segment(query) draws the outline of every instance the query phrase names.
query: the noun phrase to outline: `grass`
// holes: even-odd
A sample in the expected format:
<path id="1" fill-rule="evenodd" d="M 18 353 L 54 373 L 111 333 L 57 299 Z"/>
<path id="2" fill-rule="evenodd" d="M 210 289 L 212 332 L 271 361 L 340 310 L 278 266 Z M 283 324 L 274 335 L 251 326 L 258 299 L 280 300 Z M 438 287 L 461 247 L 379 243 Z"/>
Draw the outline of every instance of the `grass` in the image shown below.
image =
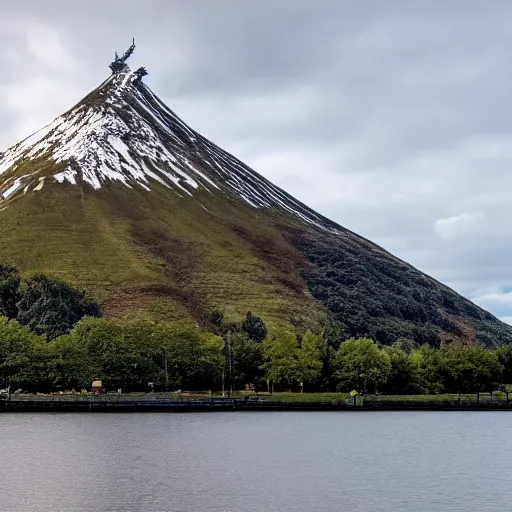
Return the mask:
<path id="1" fill-rule="evenodd" d="M 41 271 L 82 286 L 100 300 L 105 315 L 117 317 L 143 316 L 167 320 L 190 316 L 201 322 L 210 309 L 222 308 L 231 319 L 238 320 L 249 311 L 261 316 L 270 326 L 279 323 L 320 327 L 325 321 L 325 310 L 309 295 L 301 276 L 305 262 L 297 249 L 291 245 L 274 225 L 272 218 L 245 205 L 204 191 L 199 192 L 191 199 L 154 184 L 151 193 L 111 183 L 96 191 L 86 187 L 46 183 L 42 191 L 28 194 L 12 201 L 5 210 L 0 211 L 0 261 L 15 265 L 25 272 Z"/>
<path id="2" fill-rule="evenodd" d="M 434 402 L 453 401 L 457 401 L 460 395 L 456 394 L 436 394 L 434 395 L 368 395 L 367 400 L 384 401 L 418 402 Z M 474 394 L 461 394 L 460 397 L 462 401 L 474 401 L 478 399 L 476 393 Z M 481 398 L 482 401 L 487 398 L 482 395 Z"/>
<path id="3" fill-rule="evenodd" d="M 263 396 L 262 399 L 267 400 L 289 402 L 340 402 L 344 401 L 349 397 L 348 393 L 299 393 L 279 392 L 275 392 L 271 395 Z"/>
<path id="4" fill-rule="evenodd" d="M 349 393 L 304 393 L 282 392 L 276 392 L 270 395 L 266 393 L 259 393 L 260 399 L 267 400 L 289 402 L 342 402 L 349 398 Z M 433 395 L 366 395 L 365 399 L 373 401 L 380 401 L 387 402 L 391 401 L 406 402 L 433 402 L 456 401 L 460 398 L 458 394 L 437 394 Z M 460 394 L 461 401 L 473 401 L 477 400 L 477 396 L 475 392 L 474 394 Z M 503 400 L 506 398 L 504 393 L 497 392 L 493 394 L 493 400 Z M 482 402 L 490 400 L 489 393 L 480 393 L 480 399 Z M 236 396 L 243 396 L 243 394 L 237 394 Z"/>

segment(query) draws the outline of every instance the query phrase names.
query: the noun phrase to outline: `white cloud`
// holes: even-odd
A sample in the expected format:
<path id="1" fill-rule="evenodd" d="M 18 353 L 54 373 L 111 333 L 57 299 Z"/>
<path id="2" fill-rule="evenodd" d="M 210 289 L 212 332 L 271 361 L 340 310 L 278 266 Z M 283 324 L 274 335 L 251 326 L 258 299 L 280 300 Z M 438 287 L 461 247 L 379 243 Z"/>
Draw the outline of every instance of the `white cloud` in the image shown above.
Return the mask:
<path id="1" fill-rule="evenodd" d="M 503 306 L 512 307 L 512 292 L 504 292 L 502 293 L 493 293 L 477 297 L 473 300 L 478 303 L 486 305 L 487 307 L 492 306 Z"/>
<path id="2" fill-rule="evenodd" d="M 15 65 L 20 59 L 20 52 L 16 49 L 12 47 L 4 47 L 0 53 L 0 62 L 3 65 Z"/>
<path id="3" fill-rule="evenodd" d="M 80 99 L 81 92 L 75 88 L 75 84 L 68 82 L 66 87 L 62 87 L 64 81 L 59 81 L 52 77 L 40 75 L 4 86 L 0 86 L 0 115 L 4 111 L 8 112 L 14 117 L 8 131 L 0 133 L 0 151 L 5 148 L 27 137 L 44 126 L 66 110 Z M 54 91 L 59 91 L 58 95 Z"/>
<path id="4" fill-rule="evenodd" d="M 512 316 L 506 316 L 504 317 L 500 317 L 500 320 L 510 325 L 512 325 Z"/>
<path id="5" fill-rule="evenodd" d="M 2 18 L 0 22 L 0 42 L 3 48 L 0 54 L 0 61 L 3 71 L 7 71 L 7 79 L 4 74 L 0 79 L 0 118 L 4 128 L 0 133 L 0 151 L 33 133 L 75 104 L 84 94 L 83 84 L 86 67 L 70 48 L 67 43 L 70 38 L 69 31 L 65 33 L 67 26 L 61 24 L 59 29 L 53 27 L 51 20 L 35 16 L 32 9 L 21 9 L 17 11 L 2 11 Z"/>
<path id="6" fill-rule="evenodd" d="M 79 70 L 83 67 L 83 63 L 72 54 L 66 47 L 60 39 L 58 33 L 54 30 L 44 26 L 33 24 L 26 33 L 26 44 L 29 51 L 38 61 L 46 67 L 52 69 L 66 71 L 75 71 Z"/>
<path id="7" fill-rule="evenodd" d="M 0 93 L 3 107 L 7 110 L 12 110 L 16 111 L 18 115 L 29 116 L 34 113 L 34 110 L 42 110 L 48 107 L 48 102 L 58 101 L 54 92 L 59 89 L 59 96 L 64 93 L 60 88 L 60 84 L 58 80 L 42 76 L 36 76 L 20 83 L 13 83 L 1 88 Z"/>
<path id="8" fill-rule="evenodd" d="M 317 110 L 322 108 L 324 100 L 322 96 L 322 91 L 310 87 L 301 86 L 289 88 L 279 89 L 254 93 L 245 92 L 227 97 L 219 97 L 211 94 L 195 95 L 188 98 L 163 98 L 166 103 L 172 106 L 176 113 L 192 124 L 196 120 L 201 123 L 201 130 L 205 136 L 215 139 L 231 137 L 235 139 L 242 134 L 241 140 L 245 140 L 251 131 L 253 135 L 265 136 L 268 130 L 283 129 L 300 126 L 307 126 L 308 117 Z M 224 129 L 219 134 L 219 119 Z"/>
<path id="9" fill-rule="evenodd" d="M 483 221 L 485 217 L 482 212 L 477 211 L 471 214 L 465 213 L 436 221 L 435 226 L 436 232 L 444 239 L 450 240 L 455 238 L 460 235 L 474 231 Z"/>

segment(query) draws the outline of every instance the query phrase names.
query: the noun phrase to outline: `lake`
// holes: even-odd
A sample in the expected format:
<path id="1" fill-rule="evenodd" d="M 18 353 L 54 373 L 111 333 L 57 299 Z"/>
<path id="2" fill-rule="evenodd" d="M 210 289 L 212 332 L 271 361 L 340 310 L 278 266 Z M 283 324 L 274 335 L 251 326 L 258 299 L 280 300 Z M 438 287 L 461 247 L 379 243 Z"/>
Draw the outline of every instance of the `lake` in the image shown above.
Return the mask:
<path id="1" fill-rule="evenodd" d="M 75 414 L 0 414 L 0 512 L 292 512 L 435 512 L 502 511 L 509 508 L 512 498 L 512 412 L 299 412 L 240 413 L 146 414 L 93 413 Z"/>

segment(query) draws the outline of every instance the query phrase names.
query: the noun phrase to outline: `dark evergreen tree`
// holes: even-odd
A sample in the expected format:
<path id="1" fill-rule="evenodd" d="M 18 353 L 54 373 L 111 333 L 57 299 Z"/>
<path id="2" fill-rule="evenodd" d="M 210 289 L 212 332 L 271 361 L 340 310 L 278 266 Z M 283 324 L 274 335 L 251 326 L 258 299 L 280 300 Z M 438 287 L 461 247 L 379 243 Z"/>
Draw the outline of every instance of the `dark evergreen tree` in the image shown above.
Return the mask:
<path id="1" fill-rule="evenodd" d="M 263 362 L 263 353 L 262 344 L 250 339 L 245 333 L 235 332 L 231 338 L 231 345 L 233 354 L 234 370 L 234 380 L 236 385 L 241 389 L 248 383 L 255 383 L 263 384 L 263 372 L 261 368 Z"/>
<path id="2" fill-rule="evenodd" d="M 508 385 L 512 385 L 512 345 L 503 345 L 505 346 L 498 347 L 495 351 L 499 361 L 503 368 L 502 375 L 502 380 L 504 384 Z"/>
<path id="3" fill-rule="evenodd" d="M 391 370 L 385 385 L 383 387 L 384 394 L 422 394 L 424 391 L 421 380 L 419 368 L 411 356 L 413 343 L 409 340 L 399 340 L 389 347 L 382 349 L 389 355 L 391 366 Z"/>
<path id="4" fill-rule="evenodd" d="M 38 274 L 26 280 L 21 290 L 21 296 L 18 302 L 18 314 L 17 319 L 22 325 L 26 325 L 36 334 L 45 335 L 48 339 L 52 339 L 68 332 L 83 316 L 100 316 L 100 309 L 97 303 L 90 300 L 83 291 L 78 290 L 66 283 L 49 277 L 42 274 Z"/>
<path id="5" fill-rule="evenodd" d="M 267 336 L 268 331 L 263 321 L 260 317 L 252 315 L 252 313 L 248 312 L 245 319 L 242 324 L 242 331 L 245 332 L 250 339 L 257 342 L 263 342 Z"/>
<path id="6" fill-rule="evenodd" d="M 16 318 L 18 313 L 17 303 L 20 297 L 20 282 L 21 280 L 17 269 L 8 265 L 0 264 L 0 316 L 4 316 L 10 319 Z"/>
<path id="7" fill-rule="evenodd" d="M 211 311 L 209 316 L 209 320 L 211 327 L 212 332 L 218 335 L 223 335 L 223 330 L 225 319 L 224 313 L 216 308 L 215 310 Z"/>

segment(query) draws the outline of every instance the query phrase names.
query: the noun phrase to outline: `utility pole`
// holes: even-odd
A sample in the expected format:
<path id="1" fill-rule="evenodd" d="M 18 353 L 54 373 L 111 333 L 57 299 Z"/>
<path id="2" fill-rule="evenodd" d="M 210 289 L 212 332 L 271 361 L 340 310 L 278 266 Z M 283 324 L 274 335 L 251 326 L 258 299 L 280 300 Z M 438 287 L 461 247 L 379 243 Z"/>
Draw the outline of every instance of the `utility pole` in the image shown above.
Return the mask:
<path id="1" fill-rule="evenodd" d="M 168 363 L 167 350 L 168 349 L 164 348 L 164 362 L 165 382 L 165 389 L 166 393 L 168 390 L 169 382 L 168 367 Z"/>
<path id="2" fill-rule="evenodd" d="M 225 397 L 226 379 L 227 381 L 227 387 L 230 393 L 233 391 L 232 376 L 233 362 L 231 346 L 231 332 L 229 329 L 224 340 L 224 364 L 222 376 L 222 396 Z"/>
<path id="3" fill-rule="evenodd" d="M 232 331 L 228 330 L 226 340 L 227 345 L 228 363 L 229 386 L 230 392 L 231 394 L 233 391 L 233 360 L 231 346 L 231 332 Z"/>

